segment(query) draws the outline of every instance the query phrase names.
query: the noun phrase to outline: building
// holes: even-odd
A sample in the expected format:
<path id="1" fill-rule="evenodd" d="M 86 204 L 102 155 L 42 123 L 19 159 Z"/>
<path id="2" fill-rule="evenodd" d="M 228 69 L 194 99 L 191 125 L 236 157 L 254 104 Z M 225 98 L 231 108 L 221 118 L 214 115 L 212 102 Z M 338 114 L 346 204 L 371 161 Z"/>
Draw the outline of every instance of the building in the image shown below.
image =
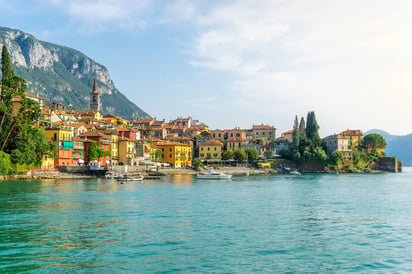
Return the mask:
<path id="1" fill-rule="evenodd" d="M 110 157 L 111 151 L 111 137 L 102 133 L 94 131 L 89 131 L 79 136 L 83 141 L 84 143 L 85 155 L 85 159 L 84 157 L 85 162 L 90 164 L 92 161 L 89 156 L 89 148 L 91 143 L 94 142 L 98 142 L 100 145 L 99 150 L 100 148 L 103 155 L 102 155 L 96 159 L 92 159 L 97 164 L 101 166 L 105 166 L 110 164 L 111 156 Z"/>
<path id="2" fill-rule="evenodd" d="M 176 167 L 191 166 L 192 164 L 192 148 L 190 145 L 173 142 L 168 142 L 164 143 L 158 144 L 158 147 L 160 147 L 162 152 L 162 162 L 168 163 L 173 166 Z"/>
<path id="3" fill-rule="evenodd" d="M 335 151 L 349 151 L 349 144 L 348 139 L 346 139 L 343 135 L 339 134 L 336 134 L 325 137 L 323 140 L 325 143 L 326 147 L 326 151 L 328 155 L 332 154 Z"/>
<path id="4" fill-rule="evenodd" d="M 291 143 L 293 142 L 293 134 L 294 130 L 293 129 L 282 133 L 280 138 L 277 140 L 282 140 L 287 141 Z"/>
<path id="5" fill-rule="evenodd" d="M 349 148 L 357 148 L 363 139 L 363 132 L 360 130 L 349 130 L 348 128 L 348 130 L 341 132 L 340 135 L 341 135 L 348 140 L 349 144 Z"/>
<path id="6" fill-rule="evenodd" d="M 220 140 L 213 139 L 199 145 L 199 158 L 203 160 L 221 160 L 222 156 L 222 152 L 223 144 Z"/>
<path id="7" fill-rule="evenodd" d="M 252 130 L 253 138 L 256 139 L 261 138 L 272 141 L 276 139 L 276 128 L 272 126 L 262 124 L 260 125 L 254 125 L 252 126 Z"/>
<path id="8" fill-rule="evenodd" d="M 100 111 L 101 104 L 100 99 L 100 95 L 97 88 L 96 78 L 94 78 L 94 81 L 92 90 L 90 94 L 90 110 Z"/>
<path id="9" fill-rule="evenodd" d="M 73 165 L 82 165 L 86 162 L 84 160 L 85 158 L 84 143 L 82 139 L 78 138 L 74 137 L 76 138 L 73 138 Z"/>
<path id="10" fill-rule="evenodd" d="M 57 158 L 54 159 L 54 165 L 57 166 L 69 165 L 73 165 L 73 127 L 64 123 L 60 123 L 56 124 L 51 124 L 49 127 L 45 129 L 47 141 L 55 143 L 57 148 Z"/>
<path id="11" fill-rule="evenodd" d="M 125 137 L 119 137 L 118 142 L 118 147 L 119 157 L 118 155 L 119 160 L 119 164 L 126 165 L 138 165 L 138 162 L 134 160 L 135 158 L 135 142 L 133 139 Z"/>

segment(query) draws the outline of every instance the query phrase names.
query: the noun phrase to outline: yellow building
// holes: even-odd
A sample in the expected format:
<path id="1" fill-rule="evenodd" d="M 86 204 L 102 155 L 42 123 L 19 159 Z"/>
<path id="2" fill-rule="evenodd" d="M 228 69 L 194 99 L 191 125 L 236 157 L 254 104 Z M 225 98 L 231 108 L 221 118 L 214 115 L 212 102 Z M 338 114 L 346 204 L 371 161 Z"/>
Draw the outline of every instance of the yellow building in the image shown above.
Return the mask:
<path id="1" fill-rule="evenodd" d="M 102 120 L 106 122 L 111 123 L 113 125 L 122 125 L 127 127 L 128 126 L 128 122 L 122 118 L 118 116 L 116 116 L 112 114 L 105 114 L 107 115 L 103 116 Z"/>
<path id="2" fill-rule="evenodd" d="M 108 132 L 105 132 L 106 135 L 110 136 L 111 142 L 111 164 L 113 165 L 117 165 L 119 161 L 119 151 L 118 142 L 119 138 L 118 133 L 117 131 L 112 131 Z"/>
<path id="3" fill-rule="evenodd" d="M 344 138 L 348 140 L 350 149 L 351 148 L 355 148 L 359 146 L 359 144 L 363 139 L 363 134 L 361 130 L 349 130 L 349 129 L 340 133 Z"/>
<path id="4" fill-rule="evenodd" d="M 213 139 L 200 145 L 199 146 L 199 158 L 203 160 L 208 159 L 217 160 L 221 160 L 222 156 L 222 150 L 223 144 L 222 142 L 218 140 Z"/>
<path id="5" fill-rule="evenodd" d="M 79 120 L 91 120 L 102 121 L 103 117 L 100 111 L 96 110 L 88 110 L 82 111 L 72 110 L 68 110 L 70 111 L 65 111 L 69 114 L 73 114 L 77 116 Z"/>
<path id="6" fill-rule="evenodd" d="M 162 162 L 168 163 L 175 167 L 190 166 L 192 165 L 192 148 L 190 145 L 174 142 L 168 142 L 166 143 L 158 144 L 162 151 Z"/>
<path id="7" fill-rule="evenodd" d="M 133 140 L 129 138 L 119 138 L 118 141 L 118 158 L 119 164 L 128 165 L 133 165 L 133 161 L 135 153 L 135 145 L 134 140 Z"/>

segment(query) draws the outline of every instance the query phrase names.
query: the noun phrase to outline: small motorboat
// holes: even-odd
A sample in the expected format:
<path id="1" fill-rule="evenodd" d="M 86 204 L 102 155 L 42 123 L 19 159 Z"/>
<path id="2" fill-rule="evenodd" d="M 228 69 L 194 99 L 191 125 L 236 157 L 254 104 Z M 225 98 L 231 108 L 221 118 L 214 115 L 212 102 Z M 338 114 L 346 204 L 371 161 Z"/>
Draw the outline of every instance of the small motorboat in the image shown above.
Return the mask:
<path id="1" fill-rule="evenodd" d="M 123 175 L 122 175 L 116 178 L 116 180 L 124 182 L 127 181 L 143 181 L 144 179 L 145 178 L 141 175 L 139 175 L 131 177 L 129 175 L 125 174 Z"/>
<path id="2" fill-rule="evenodd" d="M 198 179 L 231 179 L 232 175 L 230 174 L 223 173 L 223 172 L 210 171 L 206 173 L 198 173 L 197 176 Z"/>

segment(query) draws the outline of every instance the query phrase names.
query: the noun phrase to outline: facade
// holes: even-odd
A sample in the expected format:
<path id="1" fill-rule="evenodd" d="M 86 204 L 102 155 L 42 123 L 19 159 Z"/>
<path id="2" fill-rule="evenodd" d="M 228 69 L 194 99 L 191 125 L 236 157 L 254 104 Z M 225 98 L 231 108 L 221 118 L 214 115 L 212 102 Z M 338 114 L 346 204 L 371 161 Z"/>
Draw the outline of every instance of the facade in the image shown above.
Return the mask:
<path id="1" fill-rule="evenodd" d="M 55 124 L 45 129 L 47 141 L 55 143 L 57 148 L 57 157 L 54 161 L 54 166 L 69 165 L 73 165 L 73 128 L 70 126 L 64 124 L 58 125 Z"/>
<path id="2" fill-rule="evenodd" d="M 335 151 L 349 151 L 349 144 L 348 139 L 346 139 L 343 135 L 339 134 L 335 134 L 324 138 L 323 140 L 325 143 L 328 156 L 329 155 L 333 153 Z"/>
<path id="3" fill-rule="evenodd" d="M 289 142 L 292 143 L 293 141 L 293 134 L 294 130 L 293 129 L 282 133 L 280 139 L 280 140 L 284 140 Z"/>
<path id="4" fill-rule="evenodd" d="M 85 155 L 84 144 L 83 140 L 79 138 L 73 138 L 73 165 L 82 165 L 86 162 L 83 160 L 85 159 Z"/>
<path id="5" fill-rule="evenodd" d="M 222 156 L 222 152 L 223 144 L 220 140 L 213 139 L 209 141 L 201 144 L 200 146 L 199 144 L 199 158 L 203 160 L 221 160 Z"/>
<path id="6" fill-rule="evenodd" d="M 161 148 L 162 154 L 162 162 L 168 163 L 173 166 L 176 167 L 191 166 L 192 164 L 192 147 L 189 145 L 178 143 L 172 142 L 174 143 L 162 143 L 157 146 Z"/>
<path id="7" fill-rule="evenodd" d="M 93 131 L 89 131 L 84 134 L 79 136 L 83 141 L 84 143 L 85 156 L 84 160 L 85 162 L 90 164 L 91 160 L 89 157 L 88 153 L 91 141 L 92 142 L 99 142 L 100 144 L 100 149 L 103 151 L 104 155 L 94 160 L 98 165 L 103 166 L 110 164 L 111 155 L 110 157 L 111 149 L 111 137 L 102 133 Z"/>
<path id="8" fill-rule="evenodd" d="M 133 139 L 120 137 L 118 141 L 119 149 L 119 164 L 128 165 L 137 165 L 134 160 L 135 156 L 135 143 Z"/>
<path id="9" fill-rule="evenodd" d="M 261 138 L 272 141 L 276 139 L 276 128 L 272 126 L 262 124 L 260 125 L 253 125 L 252 130 L 252 134 L 254 139 L 258 139 Z"/>
<path id="10" fill-rule="evenodd" d="M 349 144 L 348 144 L 350 148 L 357 148 L 363 139 L 363 132 L 360 130 L 349 130 L 349 129 L 339 134 L 341 135 L 348 140 Z"/>

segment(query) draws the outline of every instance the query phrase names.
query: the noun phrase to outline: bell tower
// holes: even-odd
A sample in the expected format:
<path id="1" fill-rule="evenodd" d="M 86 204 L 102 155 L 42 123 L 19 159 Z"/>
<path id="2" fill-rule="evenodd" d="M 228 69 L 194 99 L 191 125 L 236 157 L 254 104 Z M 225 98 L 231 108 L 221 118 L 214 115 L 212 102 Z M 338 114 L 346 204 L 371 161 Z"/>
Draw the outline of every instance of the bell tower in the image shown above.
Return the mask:
<path id="1" fill-rule="evenodd" d="M 100 99 L 100 95 L 97 88 L 96 78 L 94 78 L 94 81 L 93 88 L 90 94 L 90 110 L 93 110 L 100 111 L 100 104 L 101 106 Z"/>

